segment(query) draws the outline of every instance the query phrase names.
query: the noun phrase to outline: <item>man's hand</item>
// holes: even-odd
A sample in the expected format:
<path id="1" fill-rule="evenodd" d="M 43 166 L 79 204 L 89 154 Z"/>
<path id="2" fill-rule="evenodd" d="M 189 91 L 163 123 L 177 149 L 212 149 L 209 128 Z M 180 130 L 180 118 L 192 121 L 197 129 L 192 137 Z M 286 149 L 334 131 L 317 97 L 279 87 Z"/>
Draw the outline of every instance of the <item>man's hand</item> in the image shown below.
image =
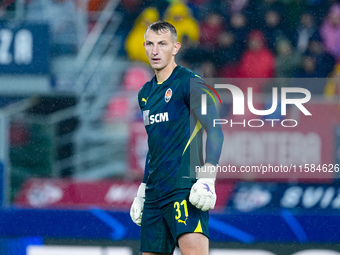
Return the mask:
<path id="1" fill-rule="evenodd" d="M 142 215 L 144 206 L 145 194 L 146 183 L 141 183 L 141 184 L 138 189 L 137 194 L 137 196 L 135 197 L 130 210 L 130 216 L 133 222 L 137 224 L 139 226 L 141 226 Z"/>
<path id="2" fill-rule="evenodd" d="M 203 211 L 206 211 L 214 208 L 216 202 L 215 183 L 215 178 L 199 178 L 196 183 L 192 186 L 190 193 L 189 200 L 192 204 Z"/>

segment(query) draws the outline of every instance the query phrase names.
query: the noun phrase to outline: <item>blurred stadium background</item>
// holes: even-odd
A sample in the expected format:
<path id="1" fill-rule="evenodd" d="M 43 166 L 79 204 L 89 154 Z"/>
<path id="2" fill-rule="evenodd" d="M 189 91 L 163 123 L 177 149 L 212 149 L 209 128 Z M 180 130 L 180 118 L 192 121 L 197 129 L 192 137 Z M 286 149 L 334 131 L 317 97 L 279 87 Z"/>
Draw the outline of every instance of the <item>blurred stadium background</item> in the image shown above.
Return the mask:
<path id="1" fill-rule="evenodd" d="M 285 86 L 288 78 L 308 78 L 310 82 L 299 84 L 311 91 L 313 99 L 307 108 L 314 114 L 311 120 L 293 111 L 289 112 L 299 119 L 299 126 L 288 131 L 281 128 L 252 129 L 239 127 L 227 129 L 222 163 L 235 165 L 279 164 L 340 164 L 340 158 L 340 60 L 340 3 L 333 0 L 179 0 L 0 0 L 0 255 L 52 255 L 56 254 L 109 255 L 137 255 L 139 245 L 139 228 L 131 222 L 128 211 L 141 180 L 146 151 L 146 136 L 137 103 L 137 90 L 154 75 L 148 66 L 142 45 L 144 31 L 149 24 L 159 19 L 170 21 L 177 27 L 182 48 L 176 63 L 190 68 L 208 78 L 277 78 L 278 83 L 257 82 L 254 91 L 263 98 L 260 105 L 266 105 L 266 96 L 273 86 Z M 302 255 L 340 255 L 340 188 L 337 170 L 314 178 L 307 176 L 287 178 L 262 178 L 258 176 L 217 180 L 218 202 L 210 218 L 211 241 L 211 254 Z M 224 118 L 230 118 L 230 108 L 226 107 L 220 111 Z"/>

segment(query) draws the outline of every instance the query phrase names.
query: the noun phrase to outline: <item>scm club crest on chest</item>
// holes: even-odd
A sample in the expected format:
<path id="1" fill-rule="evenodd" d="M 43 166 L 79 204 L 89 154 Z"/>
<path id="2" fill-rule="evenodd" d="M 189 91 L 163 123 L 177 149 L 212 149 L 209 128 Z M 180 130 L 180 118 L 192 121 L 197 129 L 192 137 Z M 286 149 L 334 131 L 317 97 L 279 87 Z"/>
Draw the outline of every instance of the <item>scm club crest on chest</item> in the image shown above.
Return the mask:
<path id="1" fill-rule="evenodd" d="M 165 97 L 164 98 L 166 103 L 168 103 L 170 100 L 172 96 L 172 92 L 171 88 L 168 88 L 166 92 L 165 93 Z"/>

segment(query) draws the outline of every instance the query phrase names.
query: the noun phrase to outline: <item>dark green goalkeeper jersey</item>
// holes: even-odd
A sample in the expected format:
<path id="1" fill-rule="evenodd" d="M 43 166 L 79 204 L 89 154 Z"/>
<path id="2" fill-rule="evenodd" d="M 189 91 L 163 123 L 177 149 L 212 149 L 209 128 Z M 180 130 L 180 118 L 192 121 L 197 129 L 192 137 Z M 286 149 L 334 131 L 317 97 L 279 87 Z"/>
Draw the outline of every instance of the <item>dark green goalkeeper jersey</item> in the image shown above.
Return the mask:
<path id="1" fill-rule="evenodd" d="M 146 201 L 165 201 L 170 202 L 173 197 L 179 192 L 190 188 L 196 180 L 194 173 L 196 166 L 202 166 L 205 162 L 217 165 L 220 156 L 223 140 L 223 135 L 220 125 L 213 127 L 213 119 L 218 119 L 216 108 L 214 101 L 210 95 L 207 98 L 208 111 L 206 115 L 201 115 L 201 94 L 207 94 L 207 88 L 204 81 L 201 77 L 190 70 L 180 66 L 176 66 L 169 78 L 161 84 L 157 83 L 156 75 L 142 87 L 138 95 L 139 104 L 143 114 L 143 118 L 148 138 L 148 145 L 149 149 L 146 161 L 145 171 L 143 182 L 146 183 Z M 202 149 L 202 141 L 203 129 L 207 130 L 206 155 L 205 161 L 203 158 Z"/>

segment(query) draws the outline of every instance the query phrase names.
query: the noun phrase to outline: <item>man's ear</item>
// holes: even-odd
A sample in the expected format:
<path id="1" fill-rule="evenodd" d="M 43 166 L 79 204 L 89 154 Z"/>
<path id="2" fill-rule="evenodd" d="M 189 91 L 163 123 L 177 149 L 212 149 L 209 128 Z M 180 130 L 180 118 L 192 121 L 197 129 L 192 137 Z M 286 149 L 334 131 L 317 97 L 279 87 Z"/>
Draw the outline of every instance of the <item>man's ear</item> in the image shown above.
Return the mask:
<path id="1" fill-rule="evenodd" d="M 173 55 L 176 55 L 179 50 L 181 47 L 181 43 L 179 42 L 177 42 L 174 44 Z"/>

